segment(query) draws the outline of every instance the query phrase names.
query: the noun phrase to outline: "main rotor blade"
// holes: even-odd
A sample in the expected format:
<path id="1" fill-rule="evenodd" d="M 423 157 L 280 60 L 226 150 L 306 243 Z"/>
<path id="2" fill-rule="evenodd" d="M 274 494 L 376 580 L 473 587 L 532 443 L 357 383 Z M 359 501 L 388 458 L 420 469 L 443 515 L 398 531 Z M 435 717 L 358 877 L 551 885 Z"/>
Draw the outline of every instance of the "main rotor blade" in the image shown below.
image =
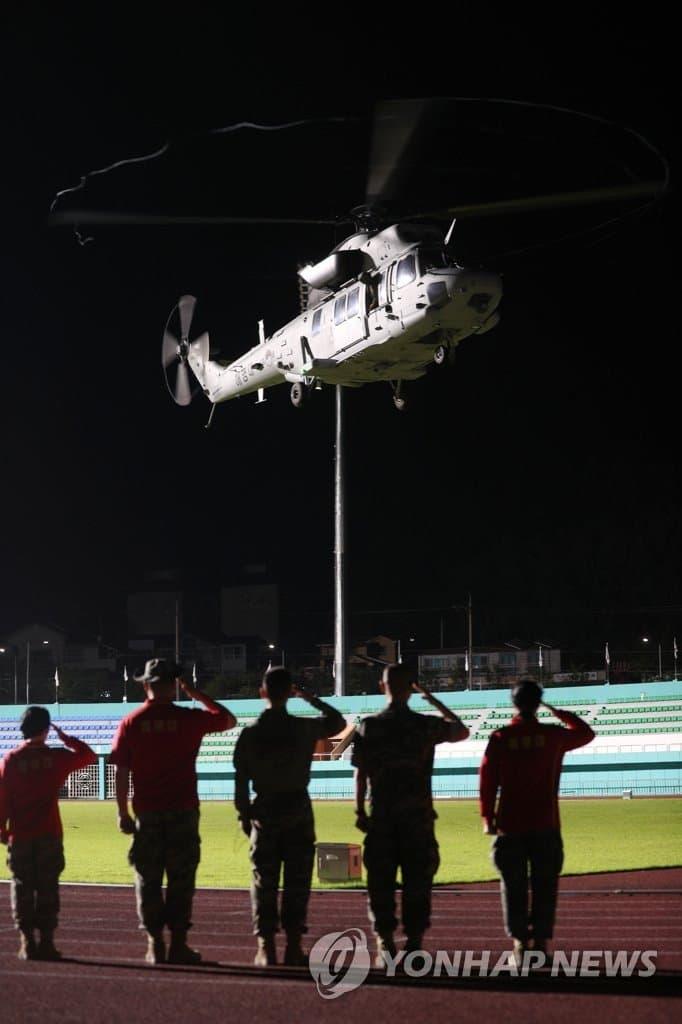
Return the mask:
<path id="1" fill-rule="evenodd" d="M 162 345 L 162 368 L 167 369 L 178 356 L 180 346 L 177 338 L 170 332 L 167 329 L 164 333 Z"/>
<path id="2" fill-rule="evenodd" d="M 180 298 L 178 305 L 181 329 L 181 339 L 186 340 L 189 334 L 193 315 L 197 300 L 194 296 L 186 295 Z"/>
<path id="3" fill-rule="evenodd" d="M 291 217 L 244 217 L 221 215 L 187 215 L 124 213 L 96 210 L 66 210 L 52 212 L 47 220 L 50 226 L 177 226 L 263 225 L 334 225 L 349 222 L 347 217 L 334 219 Z"/>
<path id="4" fill-rule="evenodd" d="M 186 406 L 190 404 L 192 397 L 188 370 L 185 362 L 181 361 L 178 366 L 176 380 L 174 397 L 177 404 L 182 406 Z"/>
<path id="5" fill-rule="evenodd" d="M 648 197 L 653 198 L 663 194 L 665 190 L 665 181 L 647 181 L 619 186 L 612 186 L 575 192 L 568 192 L 525 197 L 481 203 L 464 204 L 405 216 L 402 220 L 417 220 L 428 218 L 482 217 L 530 212 Z"/>
<path id="6" fill-rule="evenodd" d="M 396 192 L 398 175 L 406 150 L 415 135 L 428 101 L 424 99 L 386 101 L 378 104 L 375 113 L 365 201 L 370 205 L 382 199 L 390 198 Z"/>

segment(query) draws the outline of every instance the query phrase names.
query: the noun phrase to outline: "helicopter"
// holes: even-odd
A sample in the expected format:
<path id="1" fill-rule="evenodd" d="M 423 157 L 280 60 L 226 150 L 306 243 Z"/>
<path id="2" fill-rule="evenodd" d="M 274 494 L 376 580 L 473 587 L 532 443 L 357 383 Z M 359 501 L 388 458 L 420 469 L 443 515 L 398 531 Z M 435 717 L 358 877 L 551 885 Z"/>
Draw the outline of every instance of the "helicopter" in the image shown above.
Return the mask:
<path id="1" fill-rule="evenodd" d="M 367 229 L 354 232 L 321 261 L 301 267 L 297 273 L 303 285 L 304 307 L 299 315 L 267 337 L 259 321 L 259 344 L 229 364 L 211 359 L 208 333 L 190 341 L 196 298 L 184 295 L 171 313 L 163 335 L 162 362 L 170 394 L 179 405 L 189 404 L 192 394 L 187 367 L 192 371 L 207 398 L 214 404 L 255 392 L 262 402 L 265 388 L 288 381 L 292 405 L 301 408 L 310 390 L 328 384 L 356 387 L 382 380 L 390 384 L 396 409 L 404 410 L 403 383 L 423 377 L 432 361 L 441 366 L 463 338 L 488 332 L 500 321 L 498 307 L 502 297 L 502 279 L 494 272 L 462 268 L 448 254 L 447 248 L 454 222 L 444 238 L 440 227 L 426 223 L 396 223 L 375 232 Z"/>
<path id="2" fill-rule="evenodd" d="M 522 108 L 533 107 L 548 116 L 573 115 L 610 128 L 615 126 L 603 118 L 548 106 L 512 101 L 384 100 L 375 108 L 365 203 L 336 218 L 146 215 L 82 211 L 53 211 L 51 223 L 166 225 L 329 225 L 352 224 L 354 230 L 321 259 L 298 267 L 300 314 L 266 336 L 263 320 L 258 321 L 258 343 L 235 359 L 214 358 L 208 333 L 192 334 L 197 298 L 183 294 L 168 317 L 162 339 L 161 362 L 168 390 L 176 404 L 187 407 L 196 393 L 192 376 L 213 406 L 233 398 L 254 394 L 261 403 L 268 388 L 288 383 L 292 405 L 301 408 L 310 392 L 326 385 L 357 387 L 376 382 L 389 383 L 397 410 L 405 409 L 404 384 L 424 376 L 431 365 L 451 362 L 458 345 L 466 338 L 487 333 L 499 323 L 503 290 L 501 274 L 484 267 L 461 265 L 453 251 L 453 238 L 460 219 L 545 212 L 643 198 L 647 207 L 668 189 L 668 163 L 649 142 L 632 130 L 615 125 L 658 158 L 666 170 L 662 180 L 634 180 L 630 166 L 625 182 L 575 190 L 460 203 L 424 212 L 422 203 L 407 205 L 400 202 L 401 180 L 410 157 L 420 148 L 424 125 L 431 119 L 440 150 L 444 142 L 443 127 L 454 102 L 460 112 L 468 103 L 477 129 L 481 104 L 508 104 L 513 118 Z M 488 132 L 488 165 L 500 164 L 500 133 Z M 552 148 L 540 131 L 539 150 L 534 150 L 529 163 Z M 512 186 L 517 154 L 504 168 L 505 181 Z M 464 150 L 462 115 L 458 114 L 457 144 Z M 242 124 L 225 129 L 266 127 Z M 564 158 L 557 150 L 555 166 Z M 544 182 L 540 166 L 535 177 Z M 286 129 L 309 122 L 294 122 Z"/>

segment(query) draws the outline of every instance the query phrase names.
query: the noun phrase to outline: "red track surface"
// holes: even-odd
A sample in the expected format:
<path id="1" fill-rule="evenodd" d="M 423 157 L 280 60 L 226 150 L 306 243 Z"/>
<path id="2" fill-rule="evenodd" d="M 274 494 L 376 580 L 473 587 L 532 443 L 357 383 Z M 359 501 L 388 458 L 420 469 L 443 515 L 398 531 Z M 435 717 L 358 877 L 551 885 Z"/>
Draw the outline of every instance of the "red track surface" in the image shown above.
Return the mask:
<path id="1" fill-rule="evenodd" d="M 66 959 L 60 963 L 21 963 L 16 959 L 17 937 L 11 926 L 7 902 L 0 918 L 0 1020 L 5 1024 L 36 1022 L 155 1022 L 223 1022 L 226 1018 L 273 1022 L 366 1020 L 374 1024 L 405 1019 L 423 1022 L 493 1018 L 497 1021 L 571 1021 L 588 1014 L 599 1015 L 600 1021 L 677 1021 L 680 1008 L 672 993 L 674 982 L 667 972 L 682 972 L 682 870 L 675 869 L 563 878 L 554 948 L 568 950 L 658 950 L 657 974 L 634 985 L 627 979 L 604 983 L 590 979 L 445 979 L 427 982 L 371 977 L 360 988 L 332 1001 L 321 999 L 307 970 L 282 969 L 264 973 L 251 966 L 255 943 L 250 933 L 248 893 L 241 891 L 202 890 L 197 894 L 192 942 L 209 962 L 199 968 L 149 967 L 140 962 L 145 943 L 137 928 L 132 889 L 63 885 L 59 945 Z M 497 887 L 487 883 L 435 891 L 432 929 L 425 944 L 427 949 L 492 951 L 491 964 L 508 945 L 503 934 Z M 365 894 L 361 892 L 314 892 L 311 901 L 309 942 L 330 931 L 366 926 Z M 7 900 L 7 889 L 0 886 L 0 898 Z"/>

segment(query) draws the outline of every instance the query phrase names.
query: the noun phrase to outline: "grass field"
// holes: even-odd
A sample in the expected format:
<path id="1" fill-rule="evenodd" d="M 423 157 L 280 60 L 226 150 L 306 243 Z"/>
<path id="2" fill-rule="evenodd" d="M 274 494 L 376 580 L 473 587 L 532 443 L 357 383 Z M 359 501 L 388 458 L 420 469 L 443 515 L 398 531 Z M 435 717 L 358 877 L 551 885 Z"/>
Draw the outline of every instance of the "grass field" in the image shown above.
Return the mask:
<path id="1" fill-rule="evenodd" d="M 566 855 L 564 874 L 573 874 L 682 865 L 682 801 L 670 798 L 650 799 L 617 799 L 562 801 L 562 826 Z M 114 802 L 65 802 L 61 804 L 67 865 L 62 880 L 107 883 L 129 883 L 132 875 L 126 859 L 130 840 L 117 832 Z M 488 880 L 496 877 L 489 858 L 490 838 L 483 836 L 476 801 L 437 801 L 437 830 L 442 862 L 436 880 L 437 884 Z M 197 884 L 210 887 L 238 887 L 250 884 L 247 841 L 238 828 L 232 804 L 205 801 L 201 813 L 202 857 Z M 318 802 L 315 806 L 317 841 L 361 843 L 362 835 L 354 829 L 352 805 L 347 802 Z M 0 867 L 0 879 L 9 877 L 4 862 Z"/>

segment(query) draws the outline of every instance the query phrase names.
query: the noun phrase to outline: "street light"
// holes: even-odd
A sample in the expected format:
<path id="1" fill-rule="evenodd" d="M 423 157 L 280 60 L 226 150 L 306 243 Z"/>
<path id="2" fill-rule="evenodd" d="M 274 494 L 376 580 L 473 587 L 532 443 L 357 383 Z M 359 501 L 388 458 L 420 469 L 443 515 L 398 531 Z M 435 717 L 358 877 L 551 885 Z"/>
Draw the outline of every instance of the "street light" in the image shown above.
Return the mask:
<path id="1" fill-rule="evenodd" d="M 662 646 L 660 640 L 657 645 L 658 655 L 658 675 L 659 681 L 662 680 Z M 649 636 L 642 636 L 640 639 L 643 644 L 649 644 L 650 640 Z"/>
<path id="2" fill-rule="evenodd" d="M 284 667 L 285 665 L 285 654 L 284 649 L 273 643 L 268 643 L 267 647 L 270 651 L 274 651 L 279 649 L 281 656 L 281 666 Z"/>

